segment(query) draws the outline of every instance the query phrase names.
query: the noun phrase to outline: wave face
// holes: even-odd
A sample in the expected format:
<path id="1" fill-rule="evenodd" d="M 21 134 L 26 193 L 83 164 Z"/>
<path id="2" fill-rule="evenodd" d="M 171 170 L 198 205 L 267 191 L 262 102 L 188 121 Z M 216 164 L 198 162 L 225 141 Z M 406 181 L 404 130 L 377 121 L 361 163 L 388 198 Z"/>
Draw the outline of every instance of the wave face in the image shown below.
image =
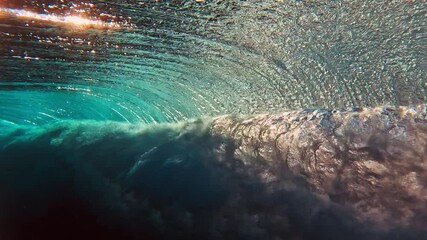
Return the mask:
<path id="1" fill-rule="evenodd" d="M 0 2 L 0 239 L 84 239 L 88 238 L 117 239 L 423 239 L 425 226 L 426 159 L 427 45 L 425 18 L 427 13 L 424 1 L 362 1 L 292 0 L 243 1 L 233 0 L 143 1 L 125 0 L 103 1 L 16 0 Z M 343 109 L 353 106 L 350 117 L 332 119 L 341 114 L 324 109 Z M 273 115 L 269 114 L 300 108 L 319 109 Z M 282 167 L 282 159 L 289 154 L 293 156 L 287 170 Z M 317 165 L 317 150 L 323 154 L 322 162 L 332 167 Z M 384 106 L 383 111 L 368 108 L 363 115 L 360 107 Z M 347 176 L 343 184 L 333 177 L 337 175 Z M 370 115 L 380 119 L 373 124 Z M 341 163 L 347 163 L 341 168 L 334 168 Z M 394 108 L 399 105 L 416 107 Z"/>
<path id="2" fill-rule="evenodd" d="M 276 112 L 286 109 L 323 107 L 338 108 L 358 106 L 405 105 L 424 103 L 426 99 L 426 68 L 425 5 L 417 1 L 372 2 L 358 1 L 333 2 L 327 1 L 248 1 L 94 1 L 90 2 L 36 1 L 21 0 L 0 3 L 0 35 L 2 40 L 0 46 L 1 83 L 0 88 L 0 117 L 2 125 L 21 124 L 39 125 L 62 119 L 114 120 L 135 123 L 171 122 L 195 117 L 228 113 L 248 113 Z"/>

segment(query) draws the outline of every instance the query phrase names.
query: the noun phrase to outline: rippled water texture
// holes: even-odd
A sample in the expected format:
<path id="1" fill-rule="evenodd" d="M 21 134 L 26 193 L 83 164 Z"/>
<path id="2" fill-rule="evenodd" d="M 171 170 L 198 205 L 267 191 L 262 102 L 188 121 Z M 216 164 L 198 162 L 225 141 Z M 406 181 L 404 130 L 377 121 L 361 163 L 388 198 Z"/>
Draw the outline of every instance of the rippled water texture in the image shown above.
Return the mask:
<path id="1" fill-rule="evenodd" d="M 0 113 L 1 125 L 25 124 L 40 125 L 59 119 L 87 119 L 135 122 L 167 122 L 208 115 L 227 113 L 254 113 L 280 111 L 287 109 L 320 107 L 339 108 L 351 106 L 404 105 L 426 102 L 427 81 L 426 12 L 425 2 L 421 1 L 171 1 L 96 1 L 92 2 L 28 1 L 0 1 L 0 76 Z M 75 17 L 80 15 L 84 20 Z"/>
<path id="2" fill-rule="evenodd" d="M 329 240 L 355 239 L 424 239 L 427 222 L 427 5 L 426 0 L 342 1 L 318 0 L 220 0 L 164 1 L 116 0 L 112 1 L 0 0 L 0 240 L 43 239 L 261 239 Z"/>

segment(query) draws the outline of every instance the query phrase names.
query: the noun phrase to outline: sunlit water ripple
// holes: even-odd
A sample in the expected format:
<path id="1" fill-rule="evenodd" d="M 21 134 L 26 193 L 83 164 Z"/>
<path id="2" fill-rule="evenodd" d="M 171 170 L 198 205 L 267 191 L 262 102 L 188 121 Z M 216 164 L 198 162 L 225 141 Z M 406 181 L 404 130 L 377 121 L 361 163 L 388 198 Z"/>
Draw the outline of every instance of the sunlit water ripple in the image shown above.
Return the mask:
<path id="1" fill-rule="evenodd" d="M 5 4 L 0 12 L 1 112 L 2 124 L 44 124 L 56 119 L 87 119 L 135 122 L 169 122 L 207 115 L 216 115 L 224 113 L 259 113 L 306 107 L 323 107 L 374 106 L 383 104 L 404 105 L 426 102 L 426 63 L 425 8 L 416 2 L 384 2 L 384 4 L 359 2 L 324 3 L 320 1 L 256 2 L 222 1 L 206 2 L 202 1 L 146 2 L 142 1 L 133 3 L 118 2 L 66 3 L 21 1 Z"/>

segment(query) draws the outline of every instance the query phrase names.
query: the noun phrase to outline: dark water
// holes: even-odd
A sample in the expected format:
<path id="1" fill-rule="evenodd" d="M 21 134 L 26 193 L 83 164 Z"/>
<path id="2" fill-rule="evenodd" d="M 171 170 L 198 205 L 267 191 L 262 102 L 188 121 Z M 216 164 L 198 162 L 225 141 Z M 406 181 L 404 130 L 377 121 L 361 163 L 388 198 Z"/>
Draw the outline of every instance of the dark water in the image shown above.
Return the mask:
<path id="1" fill-rule="evenodd" d="M 271 113 L 300 108 L 334 108 L 415 105 L 427 103 L 427 9 L 425 1 L 236 1 L 232 0 L 198 1 L 20 1 L 0 1 L 0 239 L 80 238 L 137 239 L 423 239 L 415 233 L 398 228 L 374 230 L 355 220 L 338 206 L 327 204 L 305 191 L 273 190 L 257 178 L 250 167 L 243 165 L 223 149 L 233 145 L 209 135 L 210 117 L 225 114 L 246 114 Z M 180 121 L 202 117 L 206 119 L 184 124 Z M 215 154 L 220 150 L 225 153 L 226 164 Z"/>

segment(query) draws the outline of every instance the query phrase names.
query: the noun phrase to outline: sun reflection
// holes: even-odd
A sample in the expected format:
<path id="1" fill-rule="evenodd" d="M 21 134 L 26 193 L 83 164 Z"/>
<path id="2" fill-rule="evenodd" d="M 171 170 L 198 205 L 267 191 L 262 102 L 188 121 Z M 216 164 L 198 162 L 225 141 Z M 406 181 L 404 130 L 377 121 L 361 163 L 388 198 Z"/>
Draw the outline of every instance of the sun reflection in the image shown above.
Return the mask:
<path id="1" fill-rule="evenodd" d="M 0 15 L 11 15 L 20 18 L 28 18 L 28 19 L 44 21 L 71 26 L 82 28 L 97 28 L 101 29 L 110 28 L 120 28 L 120 24 L 113 22 L 106 22 L 99 20 L 89 19 L 84 17 L 78 16 L 69 15 L 64 16 L 49 14 L 42 14 L 20 9 L 4 8 L 0 8 Z"/>

